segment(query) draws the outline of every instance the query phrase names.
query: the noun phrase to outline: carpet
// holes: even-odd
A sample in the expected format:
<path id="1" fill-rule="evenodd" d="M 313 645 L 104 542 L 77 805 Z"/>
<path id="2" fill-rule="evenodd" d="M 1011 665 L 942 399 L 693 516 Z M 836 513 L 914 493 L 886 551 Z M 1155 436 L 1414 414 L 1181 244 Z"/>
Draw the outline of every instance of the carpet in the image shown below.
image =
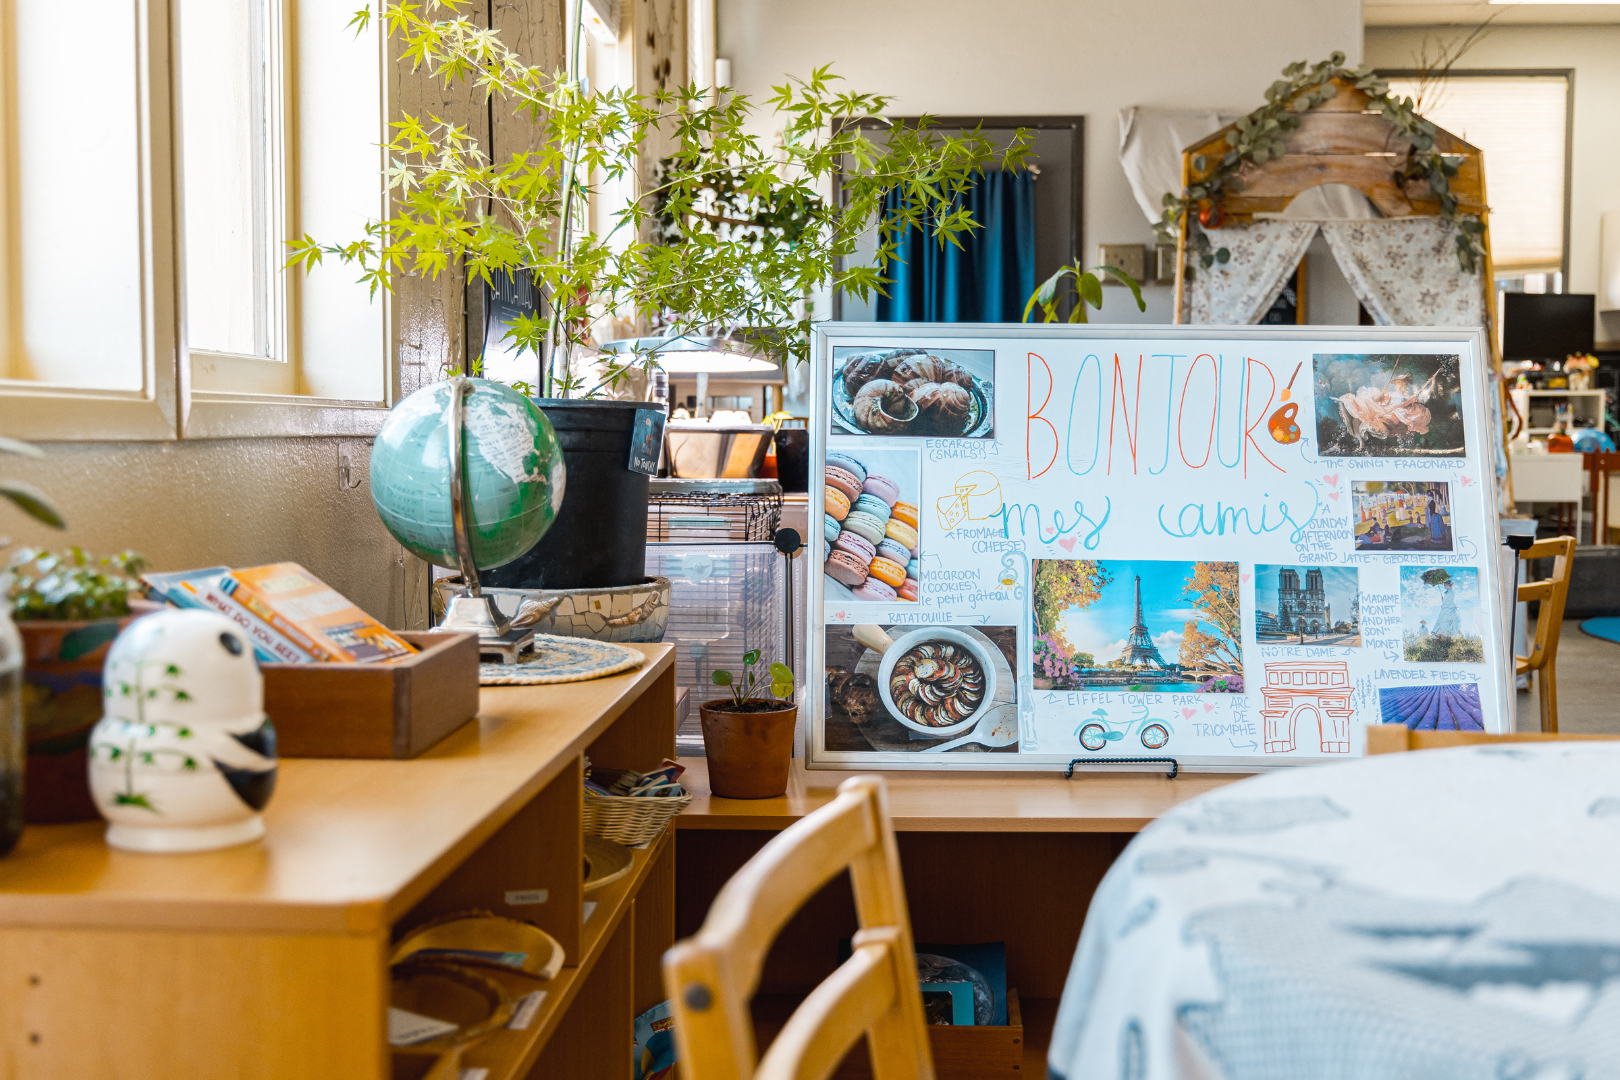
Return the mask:
<path id="1" fill-rule="evenodd" d="M 1584 620 L 1580 625 L 1581 630 L 1589 635 L 1620 644 L 1620 617 L 1599 617 Z"/>

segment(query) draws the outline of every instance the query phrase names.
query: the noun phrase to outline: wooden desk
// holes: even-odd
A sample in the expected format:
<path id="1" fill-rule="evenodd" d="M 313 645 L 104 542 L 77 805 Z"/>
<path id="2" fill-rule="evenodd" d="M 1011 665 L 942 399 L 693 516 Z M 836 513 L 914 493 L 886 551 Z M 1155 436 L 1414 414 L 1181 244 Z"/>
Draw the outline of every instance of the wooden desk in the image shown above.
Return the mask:
<path id="1" fill-rule="evenodd" d="M 1072 781 L 1053 771 L 1024 774 L 885 772 L 891 812 L 897 832 L 1134 833 L 1180 802 L 1243 778 L 1232 774 L 1185 773 L 1171 781 L 1161 773 L 1078 774 Z M 714 797 L 709 792 L 705 758 L 680 759 L 688 771 L 681 780 L 694 794 L 693 802 L 676 822 L 679 830 L 779 830 L 832 799 L 839 784 L 856 772 L 806 770 L 801 759 L 794 759 L 787 794 L 775 799 L 737 800 Z"/>
<path id="2" fill-rule="evenodd" d="M 884 772 L 917 943 L 1006 942 L 1008 986 L 1018 990 L 1025 1019 L 1025 1077 L 1040 1076 L 1053 1017 L 1093 890 L 1134 833 L 1180 802 L 1245 778 L 1239 775 L 1193 773 L 1169 780 L 1161 773 L 1078 774 L 1072 781 L 1053 771 L 1025 774 Z M 721 885 L 775 833 L 831 799 L 838 784 L 853 773 L 808 770 L 796 759 L 785 796 L 763 800 L 729 800 L 709 794 L 705 759 L 690 758 L 682 781 L 696 797 L 677 820 L 677 934 L 684 937 L 696 932 Z M 851 936 L 857 926 L 849 887 L 842 877 L 825 888 L 789 922 L 769 955 L 759 989 L 765 1015 L 783 1015 L 838 964 L 837 943 Z M 841 1078 L 867 1075 L 859 1046 L 837 1075 Z M 967 1080 L 977 1074 L 942 1075 L 939 1080 Z"/>
<path id="3" fill-rule="evenodd" d="M 581 811 L 582 754 L 605 766 L 650 768 L 674 748 L 673 647 L 653 644 L 641 669 L 611 678 L 556 686 L 485 688 L 479 718 L 416 760 L 283 760 L 262 841 L 218 851 L 181 855 L 144 855 L 107 849 L 100 824 L 29 827 L 0 871 L 0 1075 L 9 1078 L 383 1078 L 393 1069 L 383 1031 L 390 988 L 385 950 L 398 932 L 441 912 L 479 908 L 535 921 L 564 945 L 567 966 L 549 983 L 501 975 L 515 997 L 542 988 L 548 997 L 526 1031 L 501 1031 L 467 1051 L 462 1067 L 487 1067 L 489 1080 L 526 1077 L 537 1062 L 548 1076 L 629 1078 L 630 1019 L 663 998 L 657 959 L 673 940 L 674 851 L 668 832 L 635 856 L 633 873 L 590 896 L 598 906 L 583 919 Z M 507 904 L 517 890 L 545 890 L 544 902 Z"/>

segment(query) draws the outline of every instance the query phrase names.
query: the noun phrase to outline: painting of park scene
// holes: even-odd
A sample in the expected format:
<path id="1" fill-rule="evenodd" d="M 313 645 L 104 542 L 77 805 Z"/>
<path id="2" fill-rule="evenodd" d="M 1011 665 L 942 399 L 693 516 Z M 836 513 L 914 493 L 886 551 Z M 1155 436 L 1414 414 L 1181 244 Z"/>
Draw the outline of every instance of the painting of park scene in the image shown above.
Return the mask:
<path id="1" fill-rule="evenodd" d="M 1035 560 L 1033 577 L 1035 636 L 1032 651 L 1034 687 L 1041 689 L 1243 693 L 1242 622 L 1237 562 L 1084 560 Z"/>
<path id="2" fill-rule="evenodd" d="M 1354 544 L 1356 551 L 1418 550 L 1431 551 L 1452 551 L 1454 542 L 1449 483 L 1424 481 L 1352 481 Z"/>
<path id="3" fill-rule="evenodd" d="M 1460 356 L 1453 354 L 1319 354 L 1313 357 L 1314 393 L 1318 446 L 1322 456 L 1460 458 L 1466 456 L 1460 375 Z"/>
<path id="4" fill-rule="evenodd" d="M 1484 661 L 1478 569 L 1469 567 L 1443 567 L 1405 566 L 1399 568 L 1404 657 L 1407 662 L 1456 663 L 1480 663 Z"/>
<path id="5" fill-rule="evenodd" d="M 1256 639 L 1262 643 L 1293 643 L 1354 647 L 1361 646 L 1358 570 L 1354 567 L 1269 565 L 1259 563 L 1255 568 L 1255 617 Z"/>

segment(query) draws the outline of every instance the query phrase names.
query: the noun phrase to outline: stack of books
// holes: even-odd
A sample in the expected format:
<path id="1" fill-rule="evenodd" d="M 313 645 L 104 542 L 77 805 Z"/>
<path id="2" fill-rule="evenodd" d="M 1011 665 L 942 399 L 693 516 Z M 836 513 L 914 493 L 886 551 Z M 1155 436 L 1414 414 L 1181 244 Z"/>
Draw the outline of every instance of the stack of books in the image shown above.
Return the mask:
<path id="1" fill-rule="evenodd" d="M 222 566 L 179 572 L 146 574 L 141 577 L 154 597 L 178 607 L 215 611 L 237 623 L 251 641 L 261 663 L 390 663 L 415 654 L 416 649 L 297 563 L 288 562 L 236 570 Z"/>

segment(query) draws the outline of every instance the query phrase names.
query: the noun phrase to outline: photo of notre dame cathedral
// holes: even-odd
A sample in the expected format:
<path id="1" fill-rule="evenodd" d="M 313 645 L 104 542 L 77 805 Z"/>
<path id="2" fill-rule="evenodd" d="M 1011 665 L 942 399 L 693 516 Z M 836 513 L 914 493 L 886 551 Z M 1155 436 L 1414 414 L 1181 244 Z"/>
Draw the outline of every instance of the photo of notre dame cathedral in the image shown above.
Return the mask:
<path id="1" fill-rule="evenodd" d="M 1320 567 L 1257 565 L 1256 570 L 1256 637 L 1260 642 L 1292 640 L 1313 644 L 1348 646 L 1360 646 L 1358 573 L 1354 567 Z"/>

